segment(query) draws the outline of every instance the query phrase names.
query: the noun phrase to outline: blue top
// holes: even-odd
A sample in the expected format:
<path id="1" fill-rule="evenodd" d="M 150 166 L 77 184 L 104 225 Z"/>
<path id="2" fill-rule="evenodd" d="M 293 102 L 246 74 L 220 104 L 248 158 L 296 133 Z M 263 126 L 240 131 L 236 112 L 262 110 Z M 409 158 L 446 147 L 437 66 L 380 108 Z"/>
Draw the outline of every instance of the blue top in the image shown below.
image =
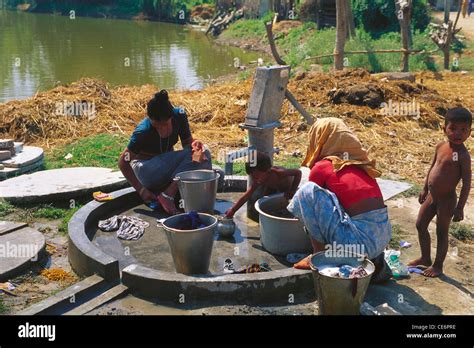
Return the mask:
<path id="1" fill-rule="evenodd" d="M 127 148 L 134 153 L 139 154 L 142 152 L 148 154 L 159 154 L 171 151 L 173 151 L 173 147 L 178 141 L 178 135 L 181 141 L 187 140 L 191 137 L 191 133 L 187 116 L 185 112 L 180 112 L 180 108 L 174 108 L 174 115 L 172 118 L 172 125 L 173 129 L 171 135 L 167 138 L 161 138 L 157 130 L 152 125 L 151 121 L 148 117 L 142 120 L 133 133 Z"/>

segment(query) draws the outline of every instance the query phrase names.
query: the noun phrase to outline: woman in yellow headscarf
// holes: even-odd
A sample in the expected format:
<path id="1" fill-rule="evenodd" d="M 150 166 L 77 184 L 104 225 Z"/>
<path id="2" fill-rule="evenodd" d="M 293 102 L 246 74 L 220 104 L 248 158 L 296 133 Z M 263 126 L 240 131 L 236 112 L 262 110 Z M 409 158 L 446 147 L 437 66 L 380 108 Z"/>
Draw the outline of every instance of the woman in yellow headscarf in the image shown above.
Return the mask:
<path id="1" fill-rule="evenodd" d="M 326 118 L 317 120 L 309 132 L 309 145 L 303 165 L 310 168 L 309 182 L 300 188 L 288 206 L 288 210 L 301 220 L 311 236 L 314 252 L 319 252 L 338 245 L 356 250 L 372 259 L 377 258 L 377 263 L 383 266 L 383 251 L 391 237 L 391 227 L 381 191 L 375 178 L 382 174 L 377 170 L 375 161 L 369 159 L 367 152 L 353 132 L 339 118 Z M 308 264 L 307 259 L 302 265 Z"/>

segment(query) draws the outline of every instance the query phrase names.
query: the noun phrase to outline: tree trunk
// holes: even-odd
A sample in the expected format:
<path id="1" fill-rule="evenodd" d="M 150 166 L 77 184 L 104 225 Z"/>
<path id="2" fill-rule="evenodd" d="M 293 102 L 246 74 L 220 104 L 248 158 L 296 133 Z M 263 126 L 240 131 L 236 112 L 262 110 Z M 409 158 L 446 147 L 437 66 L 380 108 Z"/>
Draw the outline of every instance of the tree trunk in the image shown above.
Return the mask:
<path id="1" fill-rule="evenodd" d="M 448 24 L 447 23 L 449 22 L 449 18 L 451 1 L 449 0 L 444 0 L 444 23 Z"/>
<path id="2" fill-rule="evenodd" d="M 343 70 L 344 66 L 344 51 L 345 43 L 347 35 L 346 30 L 347 30 L 345 8 L 345 2 L 348 0 L 336 0 L 336 17 L 337 21 L 336 28 L 336 38 L 334 54 L 335 54 L 334 59 L 334 68 L 337 70 Z"/>
<path id="3" fill-rule="evenodd" d="M 443 48 L 444 62 L 444 68 L 445 70 L 449 70 L 450 62 L 450 51 L 449 47 L 444 49 Z"/>
<path id="4" fill-rule="evenodd" d="M 450 52 L 451 46 L 453 39 L 453 23 L 449 21 L 448 26 L 448 30 L 447 34 L 446 43 L 443 50 L 444 58 L 444 69 L 449 70 L 450 66 Z"/>

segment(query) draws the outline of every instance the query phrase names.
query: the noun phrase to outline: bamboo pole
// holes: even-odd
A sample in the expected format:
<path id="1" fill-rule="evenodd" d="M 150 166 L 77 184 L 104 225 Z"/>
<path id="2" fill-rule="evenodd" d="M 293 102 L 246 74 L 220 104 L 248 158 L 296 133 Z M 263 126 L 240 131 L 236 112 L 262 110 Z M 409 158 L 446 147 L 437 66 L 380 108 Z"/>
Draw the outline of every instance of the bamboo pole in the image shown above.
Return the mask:
<path id="1" fill-rule="evenodd" d="M 348 54 L 366 54 L 387 53 L 402 53 L 406 52 L 409 54 L 425 54 L 423 53 L 431 54 L 436 52 L 440 49 L 439 48 L 431 51 L 421 50 L 410 50 L 398 49 L 380 50 L 364 51 L 366 50 L 358 51 L 346 51 L 343 53 Z M 331 54 L 326 54 L 310 57 L 305 58 L 305 60 L 319 59 L 322 58 L 331 57 L 337 55 L 334 53 L 329 53 Z"/>

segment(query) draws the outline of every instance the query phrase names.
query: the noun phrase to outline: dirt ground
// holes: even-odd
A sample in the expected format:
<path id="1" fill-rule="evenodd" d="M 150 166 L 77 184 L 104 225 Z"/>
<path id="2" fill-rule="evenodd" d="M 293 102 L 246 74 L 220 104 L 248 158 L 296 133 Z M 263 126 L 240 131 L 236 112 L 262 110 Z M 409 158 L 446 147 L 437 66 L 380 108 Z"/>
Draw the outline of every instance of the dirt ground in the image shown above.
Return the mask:
<path id="1" fill-rule="evenodd" d="M 17 285 L 13 292 L 16 296 L 4 294 L 0 294 L 3 298 L 3 303 L 8 310 L 6 314 L 12 314 L 20 311 L 28 307 L 34 303 L 43 300 L 68 287 L 80 279 L 74 273 L 68 261 L 68 245 L 67 236 L 57 231 L 61 220 L 42 220 L 29 223 L 29 226 L 36 229 L 44 234 L 47 244 L 47 256 L 27 272 L 9 281 Z M 73 275 L 75 279 L 60 281 L 53 281 L 48 279 L 39 273 L 45 268 L 50 269 L 61 269 Z M 7 216 L 7 219 L 20 221 L 16 216 Z"/>

